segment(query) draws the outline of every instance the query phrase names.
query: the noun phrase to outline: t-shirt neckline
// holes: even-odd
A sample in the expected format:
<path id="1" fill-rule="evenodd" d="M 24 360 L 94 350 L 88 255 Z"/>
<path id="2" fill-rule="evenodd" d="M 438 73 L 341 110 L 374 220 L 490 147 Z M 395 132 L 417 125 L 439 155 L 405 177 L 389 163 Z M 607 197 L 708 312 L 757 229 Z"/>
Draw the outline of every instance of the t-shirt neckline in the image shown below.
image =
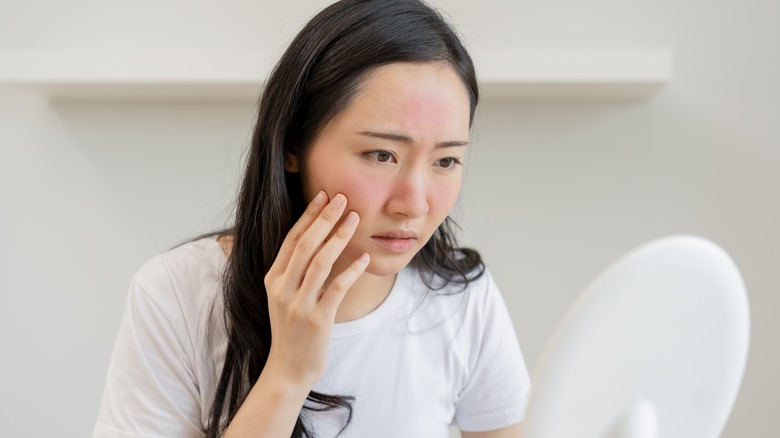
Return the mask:
<path id="1" fill-rule="evenodd" d="M 402 299 L 403 291 L 408 289 L 409 278 L 411 274 L 411 269 L 407 266 L 398 273 L 389 293 L 379 306 L 367 314 L 355 320 L 335 324 L 332 331 L 331 338 L 335 339 L 358 335 L 374 328 L 383 322 L 394 318 L 397 314 L 397 310 Z"/>

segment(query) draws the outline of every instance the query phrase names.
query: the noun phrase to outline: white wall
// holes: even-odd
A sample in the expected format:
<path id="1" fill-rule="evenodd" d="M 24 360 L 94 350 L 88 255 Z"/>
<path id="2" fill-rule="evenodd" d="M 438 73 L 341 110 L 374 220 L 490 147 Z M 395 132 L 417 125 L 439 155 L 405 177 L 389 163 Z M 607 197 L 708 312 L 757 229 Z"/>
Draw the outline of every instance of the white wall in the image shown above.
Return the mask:
<path id="1" fill-rule="evenodd" d="M 753 317 L 751 352 L 744 386 L 723 437 L 780 436 L 773 396 L 780 392 L 780 357 L 774 337 L 780 331 L 779 310 L 780 219 L 780 90 L 774 80 L 780 76 L 780 2 L 768 0 L 747 0 L 742 2 L 582 0 L 578 1 L 438 0 L 473 47 L 672 47 L 675 52 L 675 78 L 667 88 L 649 100 L 619 103 L 484 103 L 480 109 L 470 167 L 459 210 L 465 241 L 481 249 L 509 304 L 529 365 L 534 363 L 549 332 L 573 297 L 609 262 L 640 242 L 669 233 L 695 233 L 715 240 L 731 254 L 742 271 L 748 287 Z M 0 344 L 2 348 L 0 399 L 4 435 L 80 437 L 91 432 L 129 277 L 145 259 L 183 239 L 226 224 L 254 109 L 249 104 L 94 103 L 52 102 L 22 90 L 0 86 Z M 168 47 L 251 48 L 275 57 L 297 29 L 326 2 L 173 1 L 97 2 L 82 0 L 69 2 L 12 0 L 0 5 L 0 48 Z"/>

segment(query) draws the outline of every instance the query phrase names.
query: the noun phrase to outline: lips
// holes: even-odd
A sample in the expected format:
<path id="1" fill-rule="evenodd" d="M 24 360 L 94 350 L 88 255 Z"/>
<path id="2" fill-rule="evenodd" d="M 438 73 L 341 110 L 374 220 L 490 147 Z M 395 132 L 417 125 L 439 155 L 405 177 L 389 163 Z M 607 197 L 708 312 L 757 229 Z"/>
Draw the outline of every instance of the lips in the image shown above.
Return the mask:
<path id="1" fill-rule="evenodd" d="M 371 237 L 394 239 L 417 239 L 418 236 L 416 232 L 412 231 L 402 230 L 391 230 L 393 231 L 382 232 Z"/>
<path id="2" fill-rule="evenodd" d="M 418 238 L 418 234 L 415 232 L 407 230 L 390 230 L 392 231 L 382 232 L 371 237 L 374 242 L 381 247 L 391 252 L 398 253 L 403 253 L 408 251 L 416 245 Z"/>

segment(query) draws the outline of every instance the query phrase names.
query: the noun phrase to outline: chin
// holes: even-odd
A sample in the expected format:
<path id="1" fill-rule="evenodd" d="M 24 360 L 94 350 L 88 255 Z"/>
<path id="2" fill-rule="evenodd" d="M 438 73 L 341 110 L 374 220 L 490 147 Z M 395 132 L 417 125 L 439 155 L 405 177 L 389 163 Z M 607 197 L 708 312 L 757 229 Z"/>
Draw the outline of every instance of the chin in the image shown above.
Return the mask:
<path id="1" fill-rule="evenodd" d="M 402 270 L 411 262 L 411 258 L 403 257 L 404 258 L 399 257 L 395 259 L 379 256 L 372 259 L 365 272 L 375 276 L 382 277 L 399 274 L 398 273 Z"/>

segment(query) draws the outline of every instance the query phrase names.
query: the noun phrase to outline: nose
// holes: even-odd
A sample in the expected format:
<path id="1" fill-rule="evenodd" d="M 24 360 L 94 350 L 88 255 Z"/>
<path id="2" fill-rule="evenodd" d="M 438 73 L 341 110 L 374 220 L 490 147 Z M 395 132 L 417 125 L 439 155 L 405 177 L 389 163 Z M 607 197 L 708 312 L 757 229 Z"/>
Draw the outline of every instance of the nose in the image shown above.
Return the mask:
<path id="1" fill-rule="evenodd" d="M 391 192 L 391 195 L 387 203 L 388 212 L 392 214 L 402 215 L 412 219 L 425 215 L 429 211 L 428 194 L 428 183 L 423 172 L 410 172 L 406 174 L 398 175 Z"/>

